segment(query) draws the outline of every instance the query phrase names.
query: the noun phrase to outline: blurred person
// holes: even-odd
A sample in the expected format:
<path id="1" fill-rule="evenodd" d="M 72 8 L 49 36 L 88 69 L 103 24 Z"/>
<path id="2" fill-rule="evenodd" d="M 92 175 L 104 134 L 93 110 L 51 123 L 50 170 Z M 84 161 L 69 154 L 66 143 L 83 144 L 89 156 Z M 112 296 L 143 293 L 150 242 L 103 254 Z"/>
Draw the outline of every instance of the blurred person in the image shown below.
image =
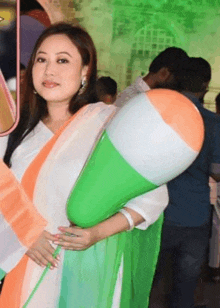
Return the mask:
<path id="1" fill-rule="evenodd" d="M 216 96 L 215 100 L 216 104 L 216 112 L 219 116 L 220 114 L 220 93 Z"/>
<path id="2" fill-rule="evenodd" d="M 30 1 L 21 0 L 20 5 L 20 26 L 21 48 L 21 53 L 20 60 L 22 65 L 26 67 L 28 63 L 34 46 L 37 40 L 40 35 L 51 23 L 49 19 L 48 15 L 40 4 L 36 0 Z"/>
<path id="3" fill-rule="evenodd" d="M 27 66 L 29 60 L 33 49 L 36 42 L 41 33 L 48 27 L 52 24 L 63 21 L 65 18 L 62 12 L 61 7 L 59 0 L 34 0 L 30 1 L 22 0 L 20 2 L 20 12 L 21 16 L 20 18 L 21 40 L 21 58 L 20 60 L 23 65 Z"/>
<path id="4" fill-rule="evenodd" d="M 106 103 L 107 104 L 112 104 L 115 102 L 117 95 L 117 85 L 116 81 L 109 77 L 101 77 L 97 80 L 96 84 L 96 88 L 97 96 L 98 101 L 101 101 Z"/>
<path id="5" fill-rule="evenodd" d="M 1 44 L 4 48 L 3 47 L 3 51 L 0 55 L 0 67 L 6 81 L 16 76 L 16 22 L 12 20 L 9 26 L 9 27 L 1 29 Z"/>
<path id="6" fill-rule="evenodd" d="M 211 184 L 213 185 L 215 189 L 214 193 L 215 195 L 215 199 L 213 203 L 212 203 L 214 207 L 213 213 L 212 224 L 212 230 L 210 242 L 209 261 L 210 273 L 212 281 L 219 283 L 220 281 L 220 183 Z M 216 97 L 215 99 L 216 107 L 216 114 L 220 116 L 220 92 Z M 217 164 L 214 168 L 218 168 Z"/>
<path id="7" fill-rule="evenodd" d="M 26 68 L 21 62 L 20 64 L 20 83 L 22 84 L 24 82 L 24 78 L 26 70 Z"/>
<path id="8" fill-rule="evenodd" d="M 28 1 L 22 0 L 20 0 L 20 15 L 24 15 L 29 16 L 37 20 L 46 27 L 49 27 L 51 24 L 51 22 L 48 15 L 43 7 L 40 3 L 39 1 L 35 0 Z"/>
<path id="9" fill-rule="evenodd" d="M 210 65 L 205 59 L 201 58 L 195 58 L 193 57 L 189 59 L 189 61 L 179 70 L 178 74 L 178 78 L 179 80 L 177 89 L 180 91 L 190 92 L 199 99 L 200 103 L 204 103 L 204 97 L 207 92 L 208 92 L 208 88 L 211 78 L 211 69 Z"/>
<path id="10" fill-rule="evenodd" d="M 117 100 L 116 98 L 115 104 L 117 107 L 121 107 L 130 99 L 139 93 L 142 93 L 155 88 L 160 88 L 177 89 L 179 81 L 178 76 L 179 72 L 185 65 L 189 58 L 186 52 L 180 48 L 174 47 L 169 47 L 163 51 L 154 59 L 150 65 L 149 72 L 146 76 L 142 77 L 138 76 L 134 83 L 129 86 L 123 91 L 119 94 Z"/>
<path id="11" fill-rule="evenodd" d="M 54 23 L 64 21 L 65 17 L 65 16 L 62 11 L 61 5 L 59 0 L 33 0 L 29 1 L 21 0 L 20 3 L 21 12 L 22 16 L 24 14 L 34 18 L 43 24 L 47 27 Z"/>
<path id="12" fill-rule="evenodd" d="M 215 180 L 220 181 L 220 171 L 212 166 L 220 166 L 220 118 L 212 112 L 204 108 L 200 101 L 204 96 L 211 78 L 211 68 L 208 62 L 201 58 L 191 58 L 183 70 L 180 71 L 179 79 L 180 81 L 179 88 L 185 96 L 189 98 L 195 105 L 203 117 L 205 128 L 205 137 L 203 146 L 199 155 L 189 168 L 184 172 L 173 180 L 168 182 L 169 202 L 168 206 L 165 211 L 165 216 L 162 237 L 161 250 L 159 259 L 157 272 L 155 276 L 155 284 L 162 275 L 168 276 L 163 271 L 168 257 L 171 256 L 172 260 L 173 285 L 168 301 L 170 308 L 189 308 L 194 307 L 194 293 L 201 270 L 202 265 L 206 259 L 208 251 L 212 208 L 210 204 L 210 197 L 209 178 L 210 174 Z"/>

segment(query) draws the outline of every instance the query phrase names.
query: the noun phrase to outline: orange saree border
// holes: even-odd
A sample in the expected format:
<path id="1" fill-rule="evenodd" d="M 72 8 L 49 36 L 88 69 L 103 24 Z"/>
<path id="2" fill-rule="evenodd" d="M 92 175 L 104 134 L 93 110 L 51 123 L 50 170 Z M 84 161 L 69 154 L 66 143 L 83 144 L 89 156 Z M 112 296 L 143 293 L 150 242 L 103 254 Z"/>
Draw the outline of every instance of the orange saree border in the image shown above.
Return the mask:
<path id="1" fill-rule="evenodd" d="M 2 293 L 0 297 L 0 307 L 15 308 L 20 308 L 20 303 L 22 288 L 22 281 L 23 281 L 28 261 L 28 257 L 25 255 L 21 260 L 17 266 L 7 275 L 3 286 Z M 56 133 L 46 144 L 39 153 L 26 170 L 21 182 L 23 187 L 24 187 L 25 191 L 31 200 L 33 199 L 34 190 L 37 178 L 39 173 L 42 166 L 59 137 L 71 121 L 75 118 L 78 113 L 74 115 L 67 121 L 64 124 Z"/>
<path id="2" fill-rule="evenodd" d="M 9 168 L 0 159 L 0 168 L 1 172 L 0 181 L 0 210 L 3 215 L 5 220 L 10 224 L 11 228 L 18 238 L 22 245 L 29 247 L 37 238 L 43 230 L 47 224 L 46 220 L 41 216 L 27 196 L 19 183 Z"/>

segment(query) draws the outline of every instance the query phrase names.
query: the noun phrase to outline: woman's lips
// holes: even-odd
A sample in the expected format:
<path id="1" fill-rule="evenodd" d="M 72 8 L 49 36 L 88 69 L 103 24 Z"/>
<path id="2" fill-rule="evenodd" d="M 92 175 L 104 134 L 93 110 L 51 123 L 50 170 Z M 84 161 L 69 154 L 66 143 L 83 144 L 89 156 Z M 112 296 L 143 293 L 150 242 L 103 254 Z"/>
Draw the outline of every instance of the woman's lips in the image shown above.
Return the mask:
<path id="1" fill-rule="evenodd" d="M 44 87 L 49 88 L 53 88 L 59 85 L 60 84 L 50 81 L 44 81 L 43 84 Z"/>

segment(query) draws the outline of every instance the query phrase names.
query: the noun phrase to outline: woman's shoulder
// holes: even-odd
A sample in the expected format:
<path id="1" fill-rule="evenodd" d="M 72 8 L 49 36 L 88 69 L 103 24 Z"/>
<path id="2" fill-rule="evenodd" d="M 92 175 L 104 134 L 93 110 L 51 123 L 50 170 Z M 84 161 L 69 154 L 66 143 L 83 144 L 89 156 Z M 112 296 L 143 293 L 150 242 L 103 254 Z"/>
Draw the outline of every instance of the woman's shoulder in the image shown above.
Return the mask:
<path id="1" fill-rule="evenodd" d="M 108 105 L 102 102 L 99 102 L 95 103 L 86 105 L 85 109 L 84 109 L 86 113 L 97 115 L 97 116 L 102 118 L 103 116 L 107 116 L 115 113 L 115 112 L 117 108 L 113 105 Z"/>
<path id="2" fill-rule="evenodd" d="M 90 110 L 95 110 L 99 111 L 97 110 L 101 111 L 105 110 L 108 111 L 112 111 L 116 110 L 116 106 L 115 106 L 111 104 L 107 104 L 103 102 L 95 102 L 97 103 L 89 104 L 88 103 L 87 107 L 90 108 Z"/>

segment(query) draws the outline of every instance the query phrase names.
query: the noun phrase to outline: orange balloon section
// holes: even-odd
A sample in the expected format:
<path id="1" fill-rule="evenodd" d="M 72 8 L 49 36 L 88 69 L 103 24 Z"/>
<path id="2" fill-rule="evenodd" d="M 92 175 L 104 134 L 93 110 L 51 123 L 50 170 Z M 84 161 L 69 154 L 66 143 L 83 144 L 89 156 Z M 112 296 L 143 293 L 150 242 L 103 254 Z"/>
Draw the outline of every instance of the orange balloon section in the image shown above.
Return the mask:
<path id="1" fill-rule="evenodd" d="M 145 92 L 150 101 L 158 111 L 162 117 L 165 123 L 166 123 L 176 131 L 179 136 L 194 150 L 198 152 L 200 151 L 203 144 L 204 138 L 204 125 L 203 120 L 195 105 L 185 96 L 175 91 L 166 89 L 155 89 Z M 160 98 L 164 97 L 165 103 L 163 99 Z"/>

